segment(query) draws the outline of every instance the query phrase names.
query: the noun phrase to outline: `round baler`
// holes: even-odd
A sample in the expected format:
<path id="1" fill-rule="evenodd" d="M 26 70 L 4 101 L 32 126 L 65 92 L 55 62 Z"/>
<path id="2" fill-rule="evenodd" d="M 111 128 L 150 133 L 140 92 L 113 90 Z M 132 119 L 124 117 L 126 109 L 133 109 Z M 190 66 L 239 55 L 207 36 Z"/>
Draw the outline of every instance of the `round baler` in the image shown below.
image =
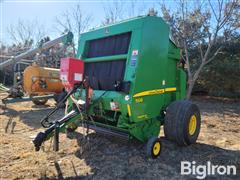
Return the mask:
<path id="1" fill-rule="evenodd" d="M 54 111 L 42 120 L 43 126 L 49 128 L 44 132 L 39 133 L 33 141 L 37 150 L 39 150 L 41 144 L 52 136 L 55 136 L 55 149 L 58 150 L 58 132 L 63 132 L 76 129 L 76 127 L 81 125 L 94 130 L 98 133 L 102 133 L 121 138 L 136 139 L 142 142 L 146 143 L 146 152 L 149 157 L 157 158 L 161 151 L 161 142 L 159 136 L 161 124 L 163 125 L 166 138 L 182 146 L 189 145 L 195 143 L 199 134 L 201 121 L 200 114 L 198 107 L 190 101 L 185 100 L 186 88 L 186 74 L 180 63 L 180 50 L 169 37 L 169 26 L 164 22 L 162 18 L 154 16 L 144 16 L 135 18 L 129 20 L 95 29 L 82 34 L 78 45 L 78 53 L 76 58 L 66 58 L 61 60 L 61 78 L 66 89 L 68 89 L 68 95 L 64 98 L 68 99 L 65 116 L 58 120 L 50 121 L 49 117 Z"/>

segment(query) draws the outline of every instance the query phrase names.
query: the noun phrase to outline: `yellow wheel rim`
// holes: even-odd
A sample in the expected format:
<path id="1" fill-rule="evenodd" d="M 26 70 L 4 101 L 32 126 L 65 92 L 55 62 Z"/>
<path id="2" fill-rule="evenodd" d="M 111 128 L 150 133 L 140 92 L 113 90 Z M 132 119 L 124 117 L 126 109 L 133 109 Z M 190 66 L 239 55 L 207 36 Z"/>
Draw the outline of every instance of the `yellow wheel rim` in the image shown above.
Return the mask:
<path id="1" fill-rule="evenodd" d="M 197 128 L 197 119 L 195 115 L 192 115 L 189 123 L 189 128 L 188 128 L 190 136 L 191 134 L 192 136 L 195 132 Z"/>
<path id="2" fill-rule="evenodd" d="M 156 157 L 159 153 L 161 148 L 160 142 L 156 142 L 153 147 L 153 153 Z"/>

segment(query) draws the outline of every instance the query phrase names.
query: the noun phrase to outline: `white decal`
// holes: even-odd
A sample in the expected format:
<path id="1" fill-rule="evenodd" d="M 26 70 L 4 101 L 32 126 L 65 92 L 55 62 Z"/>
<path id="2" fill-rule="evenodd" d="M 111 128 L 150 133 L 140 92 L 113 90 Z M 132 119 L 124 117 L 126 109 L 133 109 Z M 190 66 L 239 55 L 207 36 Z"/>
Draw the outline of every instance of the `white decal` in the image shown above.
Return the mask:
<path id="1" fill-rule="evenodd" d="M 74 73 L 74 80 L 77 81 L 82 81 L 82 74 L 78 73 Z"/>

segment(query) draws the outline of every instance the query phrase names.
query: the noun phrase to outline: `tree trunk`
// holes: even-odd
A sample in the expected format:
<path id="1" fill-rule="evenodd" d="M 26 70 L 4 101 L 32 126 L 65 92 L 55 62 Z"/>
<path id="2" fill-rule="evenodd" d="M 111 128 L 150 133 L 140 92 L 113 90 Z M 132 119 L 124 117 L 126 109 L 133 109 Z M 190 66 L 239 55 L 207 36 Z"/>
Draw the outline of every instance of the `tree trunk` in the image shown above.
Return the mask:
<path id="1" fill-rule="evenodd" d="M 187 97 L 185 98 L 190 99 L 191 95 L 195 82 L 194 80 L 190 80 L 188 85 L 187 92 Z"/>
<path id="2" fill-rule="evenodd" d="M 202 60 L 202 62 L 201 65 L 199 67 L 194 74 L 195 75 L 190 76 L 192 75 L 188 75 L 189 78 L 188 83 L 187 95 L 187 99 L 190 99 L 193 88 L 195 83 L 198 78 L 201 71 L 205 64 Z"/>

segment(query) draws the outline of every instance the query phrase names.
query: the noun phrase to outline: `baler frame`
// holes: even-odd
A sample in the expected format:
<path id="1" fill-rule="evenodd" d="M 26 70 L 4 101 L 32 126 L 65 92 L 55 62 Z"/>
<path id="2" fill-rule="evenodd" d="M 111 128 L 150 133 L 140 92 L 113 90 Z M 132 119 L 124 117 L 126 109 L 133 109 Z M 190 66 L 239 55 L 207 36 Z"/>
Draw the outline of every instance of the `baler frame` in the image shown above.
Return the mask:
<path id="1" fill-rule="evenodd" d="M 74 130 L 83 122 L 89 127 L 98 131 L 131 139 L 136 139 L 142 142 L 147 142 L 147 155 L 151 157 L 155 158 L 161 153 L 161 143 L 159 138 L 160 126 L 164 124 L 164 131 L 167 138 L 176 142 L 181 145 L 188 145 L 196 142 L 200 129 L 200 114 L 197 106 L 189 101 L 184 100 L 186 92 L 186 74 L 180 65 L 180 50 L 169 38 L 169 27 L 160 17 L 146 16 L 135 18 L 125 21 L 90 31 L 82 34 L 79 43 L 77 58 L 84 61 L 84 79 L 90 87 L 94 90 L 87 111 L 80 112 L 75 100 L 88 101 L 88 91 L 84 94 L 78 87 L 73 95 L 76 100 L 69 98 L 65 111 L 71 114 L 77 110 L 78 115 L 65 121 L 62 119 L 60 126 L 61 131 L 68 129 Z M 36 147 L 36 139 L 42 136 L 42 141 L 48 140 L 40 133 L 34 141 Z M 44 133 L 48 137 L 49 133 L 47 129 Z M 54 128 L 51 127 L 51 136 Z M 59 126 L 59 120 L 55 125 Z"/>

